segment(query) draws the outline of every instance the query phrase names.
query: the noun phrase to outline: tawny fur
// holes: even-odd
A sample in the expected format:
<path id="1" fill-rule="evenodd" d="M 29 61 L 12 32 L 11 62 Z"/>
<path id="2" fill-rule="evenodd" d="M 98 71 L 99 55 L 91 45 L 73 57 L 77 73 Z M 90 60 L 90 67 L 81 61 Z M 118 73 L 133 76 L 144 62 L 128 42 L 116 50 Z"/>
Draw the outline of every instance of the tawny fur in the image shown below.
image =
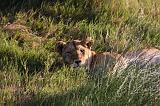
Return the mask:
<path id="1" fill-rule="evenodd" d="M 91 43 L 90 41 L 86 41 L 74 40 L 66 43 L 62 41 L 61 41 L 56 44 L 56 50 L 60 53 L 63 58 L 64 62 L 65 63 L 73 67 L 83 67 L 87 68 L 90 72 L 94 73 L 95 71 L 100 69 L 105 70 L 113 69 L 115 71 L 119 70 L 126 69 L 128 66 L 133 65 L 137 66 L 141 68 L 144 68 L 151 65 L 160 65 L 160 50 L 156 49 L 157 48 L 143 49 L 138 51 L 128 52 L 123 55 L 112 52 L 111 54 L 110 52 L 96 53 L 96 52 L 91 50 Z M 79 62 L 77 64 L 77 61 L 81 61 Z"/>

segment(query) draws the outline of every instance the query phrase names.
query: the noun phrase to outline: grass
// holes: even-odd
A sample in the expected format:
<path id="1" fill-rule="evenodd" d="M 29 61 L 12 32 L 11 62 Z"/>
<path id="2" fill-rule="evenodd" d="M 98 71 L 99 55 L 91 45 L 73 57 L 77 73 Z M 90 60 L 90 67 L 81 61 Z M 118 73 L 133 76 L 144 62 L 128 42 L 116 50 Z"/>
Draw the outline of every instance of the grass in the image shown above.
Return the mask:
<path id="1" fill-rule="evenodd" d="M 159 0 L 150 0 L 146 1 L 140 0 L 121 0 L 119 1 L 113 0 L 58 0 L 54 1 L 50 0 L 29 0 L 25 1 L 9 0 L 0 4 L 0 105 L 59 105 L 89 105 L 122 106 L 143 106 L 160 105 L 159 90 L 159 80 L 160 74 L 155 69 L 137 70 L 131 67 L 119 76 L 112 76 L 108 73 L 97 80 L 95 79 L 90 79 L 85 70 L 83 69 L 74 69 L 64 66 L 59 55 L 55 52 L 54 47 L 56 41 L 61 40 L 68 41 L 72 39 L 82 39 L 88 36 L 92 37 L 94 40 L 93 50 L 98 52 L 109 51 L 114 51 L 120 53 L 126 50 L 134 50 L 147 47 L 155 47 L 160 48 L 160 21 Z M 10 22 L 13 28 L 8 24 Z"/>

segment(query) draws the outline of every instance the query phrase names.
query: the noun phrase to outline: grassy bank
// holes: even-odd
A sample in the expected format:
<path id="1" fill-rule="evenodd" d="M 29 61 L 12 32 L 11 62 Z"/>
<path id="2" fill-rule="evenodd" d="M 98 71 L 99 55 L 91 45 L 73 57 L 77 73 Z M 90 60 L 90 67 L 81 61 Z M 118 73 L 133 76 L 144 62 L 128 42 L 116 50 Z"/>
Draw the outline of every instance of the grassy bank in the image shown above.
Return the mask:
<path id="1" fill-rule="evenodd" d="M 91 80 L 84 69 L 73 69 L 64 66 L 59 55 L 55 52 L 54 48 L 56 41 L 61 40 L 68 41 L 72 39 L 83 39 L 90 35 L 94 41 L 93 50 L 98 52 L 107 51 L 113 51 L 121 53 L 125 50 L 135 50 L 140 48 L 153 47 L 160 48 L 160 0 L 149 0 L 147 1 L 139 0 L 74 0 L 9 0 L 5 1 L 0 4 L 0 105 L 54 105 L 52 106 L 63 105 L 85 105 L 125 106 L 149 106 L 155 104 L 160 106 L 159 89 L 158 90 L 160 74 L 153 69 L 143 70 L 140 71 L 130 68 L 126 72 L 119 76 L 110 76 L 108 73 L 98 80 Z"/>

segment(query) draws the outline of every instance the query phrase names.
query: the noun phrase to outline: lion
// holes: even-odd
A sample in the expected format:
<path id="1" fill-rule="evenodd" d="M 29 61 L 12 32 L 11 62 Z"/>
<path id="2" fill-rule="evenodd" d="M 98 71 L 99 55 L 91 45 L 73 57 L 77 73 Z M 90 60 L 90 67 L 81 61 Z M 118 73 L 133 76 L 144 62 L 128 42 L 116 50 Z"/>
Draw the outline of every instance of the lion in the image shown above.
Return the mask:
<path id="1" fill-rule="evenodd" d="M 94 74 L 96 69 L 96 71 L 100 69 L 105 70 L 113 69 L 115 73 L 115 71 L 125 69 L 129 66 L 132 65 L 136 65 L 140 67 L 141 68 L 145 68 L 146 66 L 155 65 L 155 64 L 158 65 L 160 64 L 160 50 L 155 48 L 151 48 L 139 50 L 138 51 L 128 52 L 123 54 L 119 54 L 114 52 L 110 52 L 96 53 L 96 52 L 91 50 L 91 47 L 93 43 L 92 40 L 73 40 L 68 42 L 58 41 L 56 44 L 55 48 L 57 52 L 61 55 L 65 64 L 75 68 L 78 67 L 85 67 L 89 72 Z"/>

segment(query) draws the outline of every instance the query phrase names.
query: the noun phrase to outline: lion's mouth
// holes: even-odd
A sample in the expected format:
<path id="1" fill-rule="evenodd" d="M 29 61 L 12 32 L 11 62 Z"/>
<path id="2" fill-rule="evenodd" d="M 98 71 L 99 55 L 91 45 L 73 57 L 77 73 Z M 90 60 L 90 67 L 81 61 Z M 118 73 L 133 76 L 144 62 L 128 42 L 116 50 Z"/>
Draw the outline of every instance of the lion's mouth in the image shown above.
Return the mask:
<path id="1" fill-rule="evenodd" d="M 69 65 L 74 68 L 83 67 L 85 65 L 80 64 L 72 63 L 74 64 Z"/>

